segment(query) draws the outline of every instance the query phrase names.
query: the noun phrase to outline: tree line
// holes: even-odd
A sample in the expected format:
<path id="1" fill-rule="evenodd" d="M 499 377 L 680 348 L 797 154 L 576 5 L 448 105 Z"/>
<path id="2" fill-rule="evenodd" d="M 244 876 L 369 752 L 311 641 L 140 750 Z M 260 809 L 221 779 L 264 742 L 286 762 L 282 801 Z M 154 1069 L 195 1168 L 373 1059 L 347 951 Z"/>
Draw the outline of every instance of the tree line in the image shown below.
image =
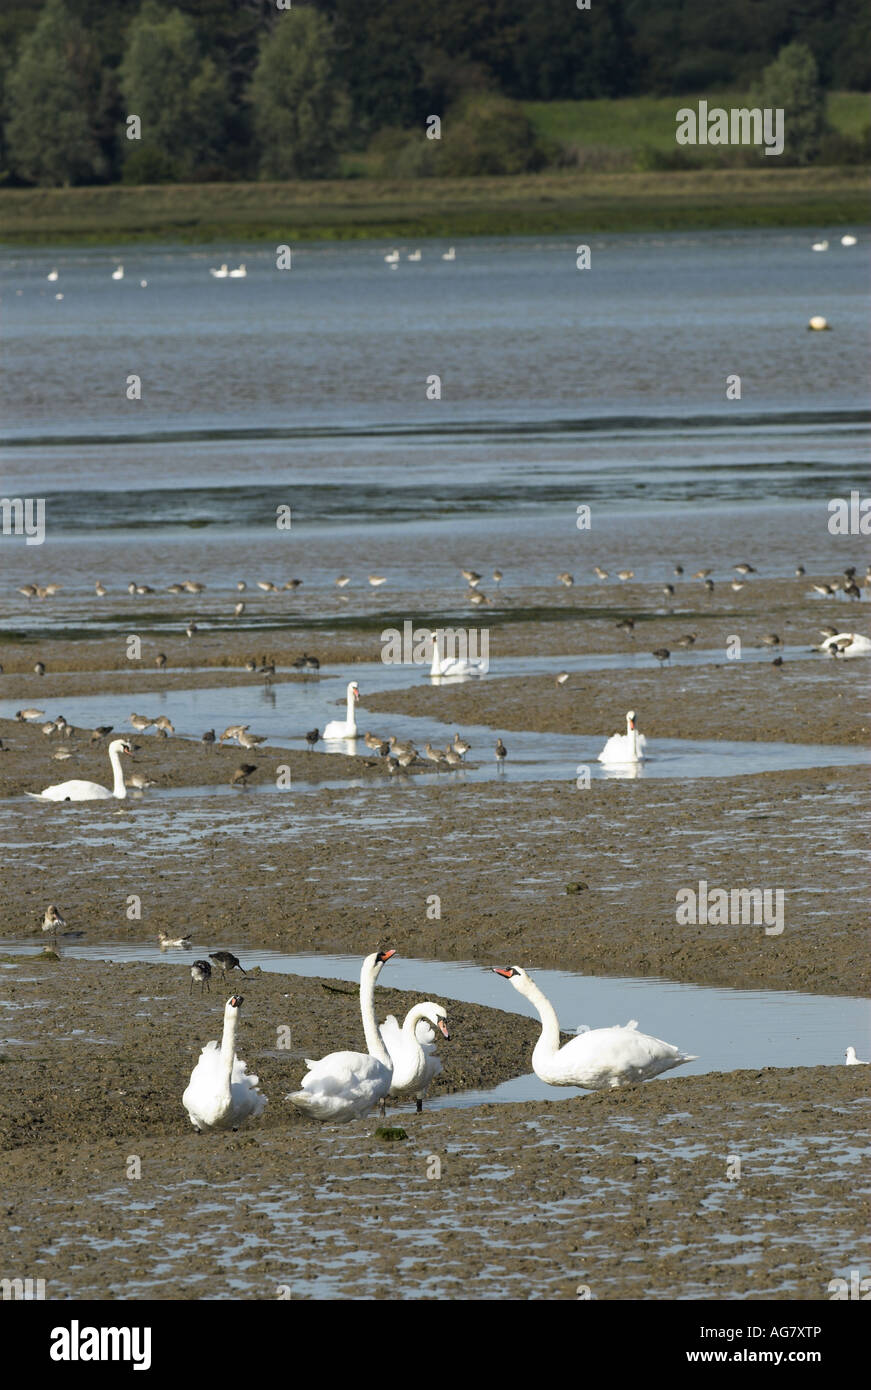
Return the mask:
<path id="1" fill-rule="evenodd" d="M 555 151 L 537 136 L 519 103 L 756 88 L 779 54 L 802 49 L 801 68 L 814 91 L 871 87 L 871 9 L 856 0 L 596 0 L 498 0 L 268 0 L 4 0 L 0 16 L 0 182 L 27 185 L 326 177 L 338 173 L 342 151 L 382 148 L 385 170 L 408 176 L 520 172 L 557 161 Z M 422 132 L 428 115 L 451 115 L 452 141 L 426 141 Z M 796 157 L 814 157 L 808 145 Z"/>

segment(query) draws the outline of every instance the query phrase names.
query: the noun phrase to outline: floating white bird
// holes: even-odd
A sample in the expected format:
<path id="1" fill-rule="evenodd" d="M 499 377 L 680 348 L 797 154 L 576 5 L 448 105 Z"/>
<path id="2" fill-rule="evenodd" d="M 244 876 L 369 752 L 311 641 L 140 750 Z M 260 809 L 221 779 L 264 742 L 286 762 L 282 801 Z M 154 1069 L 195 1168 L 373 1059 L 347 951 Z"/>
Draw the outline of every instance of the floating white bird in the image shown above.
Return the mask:
<path id="1" fill-rule="evenodd" d="M 815 331 L 829 331 L 830 327 L 825 317 L 820 315 L 813 315 L 808 322 L 808 329 Z"/>
<path id="2" fill-rule="evenodd" d="M 523 969 L 515 967 L 493 971 L 509 980 L 513 987 L 534 1005 L 542 1022 L 542 1032 L 533 1052 L 532 1063 L 535 1074 L 550 1085 L 578 1086 L 587 1089 L 603 1089 L 642 1081 L 698 1058 L 681 1052 L 677 1047 L 637 1031 L 637 1022 L 632 1020 L 627 1025 L 584 1031 L 560 1048 L 560 1033 L 557 1015 L 551 1003 Z"/>
<path id="3" fill-rule="evenodd" d="M 825 252 L 829 247 L 829 242 L 825 239 L 812 244 L 812 251 L 817 252 Z"/>
<path id="4" fill-rule="evenodd" d="M 846 234 L 841 237 L 841 246 L 850 247 L 857 245 L 857 238 L 851 234 Z"/>
<path id="5" fill-rule="evenodd" d="M 191 943 L 191 938 L 186 936 L 177 938 L 172 938 L 162 931 L 159 931 L 158 935 L 159 939 L 159 945 L 161 950 L 170 949 L 186 949 L 190 947 Z"/>
<path id="6" fill-rule="evenodd" d="M 398 250 L 395 249 L 384 255 L 384 261 L 388 264 L 393 265 L 398 263 L 400 259 L 400 254 Z"/>
<path id="7" fill-rule="evenodd" d="M 871 654 L 871 639 L 861 634 L 849 633 L 838 633 L 826 639 L 816 650 L 827 651 L 832 655 L 848 658 Z"/>
<path id="8" fill-rule="evenodd" d="M 245 1063 L 235 1055 L 235 1037 L 243 996 L 232 995 L 225 1006 L 222 1042 L 211 1041 L 205 1045 L 182 1098 L 182 1102 L 195 1129 L 200 1133 L 204 1128 L 235 1129 L 247 1119 L 259 1117 L 268 1100 L 258 1090 L 259 1077 L 247 1072 Z"/>
<path id="9" fill-rule="evenodd" d="M 58 281 L 59 277 L 58 269 L 54 268 L 47 274 L 46 278 L 48 281 L 53 283 Z"/>
<path id="10" fill-rule="evenodd" d="M 456 257 L 455 247 L 450 247 L 447 252 L 443 253 L 441 257 L 443 261 L 454 261 Z"/>
<path id="11" fill-rule="evenodd" d="M 382 585 L 386 582 L 386 576 L 382 576 L 375 574 L 370 574 L 367 576 L 369 584 L 373 587 L 378 587 Z"/>
<path id="12" fill-rule="evenodd" d="M 432 1080 L 442 1069 L 441 1062 L 435 1054 L 436 1028 L 448 1040 L 450 1036 L 447 1024 L 447 1013 L 444 1007 L 430 1000 L 409 1010 L 401 1028 L 395 1016 L 389 1015 L 379 1029 L 382 1040 L 390 1055 L 393 1071 L 389 1094 L 393 1096 L 416 1096 L 418 1112 L 422 1109 L 422 1099 Z M 416 1031 L 422 1026 L 424 1042 Z"/>
<path id="13" fill-rule="evenodd" d="M 111 274 L 111 279 L 118 281 L 122 280 L 124 277 L 124 267 L 120 263 Z"/>
<path id="14" fill-rule="evenodd" d="M 435 631 L 432 635 L 433 650 L 430 676 L 482 676 L 486 674 L 488 663 L 484 657 L 448 657 L 441 654 L 438 634 Z"/>
<path id="15" fill-rule="evenodd" d="M 393 1064 L 378 1029 L 374 1005 L 375 983 L 383 966 L 396 952 L 389 950 L 368 955 L 362 965 L 360 981 L 360 1005 L 368 1053 L 345 1051 L 332 1053 L 318 1061 L 305 1060 L 308 1070 L 302 1082 L 302 1089 L 285 1097 L 300 1110 L 318 1120 L 345 1123 L 369 1113 L 378 1102 L 388 1094 L 392 1080 Z"/>
<path id="16" fill-rule="evenodd" d="M 857 1057 L 855 1049 L 852 1045 L 846 1049 L 845 1056 L 845 1064 L 849 1066 L 860 1065 L 869 1065 L 869 1063 Z"/>
<path id="17" fill-rule="evenodd" d="M 355 706 L 360 697 L 359 689 L 356 681 L 350 681 L 347 686 L 346 719 L 330 721 L 323 730 L 323 739 L 356 739 L 358 731 L 355 714 Z"/>
<path id="18" fill-rule="evenodd" d="M 236 268 L 229 271 L 229 278 L 246 278 L 247 274 L 246 265 L 243 263 Z"/>
<path id="19" fill-rule="evenodd" d="M 32 799 L 43 799 L 53 801 L 83 801 L 100 800 L 113 798 L 124 799 L 127 794 L 120 758 L 121 754 L 132 754 L 131 745 L 124 739 L 116 739 L 109 746 L 108 753 L 114 776 L 114 784 L 111 790 L 97 783 L 76 779 L 49 787 L 39 793 L 25 793 Z"/>
<path id="20" fill-rule="evenodd" d="M 210 275 L 215 278 L 228 278 L 229 274 L 228 264 L 224 263 L 218 268 L 210 268 Z"/>
<path id="21" fill-rule="evenodd" d="M 407 260 L 411 262 L 420 262 L 422 259 L 422 254 L 420 249 L 417 249 L 413 252 L 408 254 Z"/>
<path id="22" fill-rule="evenodd" d="M 616 733 L 609 738 L 598 757 L 599 762 L 616 763 L 637 762 L 643 759 L 647 741 L 645 736 L 639 733 L 636 724 L 634 711 L 628 711 L 626 715 L 627 732 L 624 734 Z"/>

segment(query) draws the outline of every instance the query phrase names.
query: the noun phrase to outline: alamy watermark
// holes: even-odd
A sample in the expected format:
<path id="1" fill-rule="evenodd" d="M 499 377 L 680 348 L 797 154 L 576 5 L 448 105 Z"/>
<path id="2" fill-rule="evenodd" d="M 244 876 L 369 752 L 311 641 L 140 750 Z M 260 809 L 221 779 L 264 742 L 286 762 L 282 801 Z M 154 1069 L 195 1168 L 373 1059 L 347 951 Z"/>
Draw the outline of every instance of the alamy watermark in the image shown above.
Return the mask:
<path id="1" fill-rule="evenodd" d="M 698 889 L 682 888 L 676 891 L 676 920 L 679 925 L 764 925 L 766 935 L 781 935 L 784 929 L 784 890 L 753 888 L 709 888 L 706 880 L 699 880 Z"/>
<path id="2" fill-rule="evenodd" d="M 678 145 L 764 145 L 765 156 L 779 156 L 784 150 L 784 108 L 733 108 L 728 110 L 718 107 L 709 108 L 706 101 L 700 99 L 697 111 L 687 106 L 676 111 L 677 128 L 675 138 Z"/>
<path id="3" fill-rule="evenodd" d="M 26 545 L 40 545 L 44 543 L 45 535 L 45 498 L 10 498 L 2 497 L 0 501 L 0 536 L 26 535 Z"/>
<path id="4" fill-rule="evenodd" d="M 397 628 L 384 629 L 381 634 L 381 659 L 384 664 L 406 664 L 431 665 L 432 674 L 460 674 L 473 670 L 484 675 L 489 669 L 489 629 L 443 628 L 415 628 L 411 620 L 404 620 L 402 632 Z"/>

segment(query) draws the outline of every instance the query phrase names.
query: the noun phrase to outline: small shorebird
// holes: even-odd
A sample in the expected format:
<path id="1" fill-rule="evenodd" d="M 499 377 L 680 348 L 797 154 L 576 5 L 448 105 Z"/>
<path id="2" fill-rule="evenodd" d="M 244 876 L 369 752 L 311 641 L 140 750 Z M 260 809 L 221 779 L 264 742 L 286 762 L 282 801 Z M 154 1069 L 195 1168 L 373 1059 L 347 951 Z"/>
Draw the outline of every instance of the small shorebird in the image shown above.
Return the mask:
<path id="1" fill-rule="evenodd" d="M 183 587 L 180 583 L 173 583 L 166 587 L 165 591 L 174 595 L 178 595 L 184 592 Z"/>
<path id="2" fill-rule="evenodd" d="M 674 575 L 679 577 L 683 575 L 684 569 L 681 564 L 676 564 L 673 569 Z"/>
<path id="3" fill-rule="evenodd" d="M 240 746 L 246 749 L 251 749 L 262 743 L 266 742 L 266 736 L 261 736 L 250 733 L 246 731 L 242 731 L 237 737 L 237 741 Z"/>
<path id="4" fill-rule="evenodd" d="M 454 749 L 449 746 L 445 751 L 444 756 L 444 760 L 450 768 L 455 768 L 463 765 L 463 759 Z"/>
<path id="5" fill-rule="evenodd" d="M 196 623 L 194 621 L 190 621 L 186 628 L 186 634 L 188 639 L 192 639 L 195 634 L 198 630 Z"/>
<path id="6" fill-rule="evenodd" d="M 73 756 L 72 752 L 68 749 L 62 748 L 58 748 L 52 755 L 53 759 L 61 761 L 68 760 Z"/>
<path id="7" fill-rule="evenodd" d="M 45 711 L 32 707 L 27 708 L 16 712 L 15 719 L 21 722 L 30 722 L 44 718 Z"/>
<path id="8" fill-rule="evenodd" d="M 574 583 L 573 575 L 567 572 L 562 572 L 556 576 L 558 581 L 566 587 L 571 587 Z"/>
<path id="9" fill-rule="evenodd" d="M 165 668 L 167 661 L 166 654 L 160 652 L 155 659 L 155 665 L 157 669 L 162 670 Z"/>
<path id="10" fill-rule="evenodd" d="M 186 936 L 176 938 L 172 938 L 162 931 L 159 931 L 158 936 L 160 949 L 188 949 L 191 944 L 191 938 Z"/>
<path id="11" fill-rule="evenodd" d="M 634 636 L 635 621 L 631 618 L 626 618 L 616 623 L 617 630 L 626 631 L 630 636 Z"/>
<path id="12" fill-rule="evenodd" d="M 210 729 L 201 735 L 201 742 L 207 750 L 215 744 L 216 740 L 215 729 Z"/>
<path id="13" fill-rule="evenodd" d="M 482 576 L 477 572 L 471 569 L 466 570 L 462 570 L 461 573 L 466 580 L 470 587 L 475 588 L 480 583 Z"/>
<path id="14" fill-rule="evenodd" d="M 56 934 L 58 927 L 62 928 L 66 928 L 66 922 L 56 905 L 50 903 L 45 912 L 42 923 L 42 932 L 52 932 Z"/>
<path id="15" fill-rule="evenodd" d="M 193 594 L 197 594 L 203 591 L 206 587 L 204 583 L 190 580 L 186 580 L 182 582 L 182 589 L 186 592 Z"/>
<path id="16" fill-rule="evenodd" d="M 346 575 L 341 575 L 335 579 L 335 584 L 339 589 L 346 587 L 350 581 L 350 576 Z"/>
<path id="17" fill-rule="evenodd" d="M 128 784 L 138 790 L 144 790 L 155 785 L 155 782 L 142 774 L 134 773 L 127 778 Z"/>
<path id="18" fill-rule="evenodd" d="M 265 592 L 275 592 L 275 584 L 270 581 L 256 581 L 258 588 Z"/>
<path id="19" fill-rule="evenodd" d="M 432 748 L 430 743 L 426 742 L 424 746 L 425 756 L 439 767 L 444 760 L 444 755 L 441 750 Z"/>
<path id="20" fill-rule="evenodd" d="M 813 591 L 823 596 L 829 597 L 834 595 L 836 591 L 833 585 L 825 584 L 813 584 L 812 587 Z"/>
<path id="21" fill-rule="evenodd" d="M 653 651 L 652 654 L 660 663 L 660 668 L 662 668 L 663 664 L 670 659 L 670 650 L 663 647 Z"/>
<path id="22" fill-rule="evenodd" d="M 762 637 L 762 643 L 767 646 L 772 647 L 780 645 L 781 641 L 780 637 L 776 634 L 767 634 Z"/>
<path id="23" fill-rule="evenodd" d="M 378 736 L 372 734 L 371 732 L 367 731 L 364 735 L 364 742 L 369 749 L 376 750 L 380 749 L 383 740 Z"/>
<path id="24" fill-rule="evenodd" d="M 675 588 L 671 583 L 667 583 L 662 587 L 662 591 L 665 596 L 669 598 L 673 597 L 675 593 Z"/>
<path id="25" fill-rule="evenodd" d="M 694 579 L 698 579 L 702 580 L 708 578 L 712 572 L 710 568 L 703 569 L 700 569 L 695 572 L 692 577 Z"/>
<path id="26" fill-rule="evenodd" d="M 214 953 L 209 953 L 209 959 L 214 962 L 221 970 L 222 978 L 225 978 L 226 972 L 238 968 L 244 976 L 246 973 L 240 963 L 239 959 L 232 953 L 228 951 L 219 951 Z"/>
<path id="27" fill-rule="evenodd" d="M 236 588 L 238 592 L 244 592 L 247 587 L 246 581 L 237 581 Z"/>
<path id="28" fill-rule="evenodd" d="M 555 681 L 556 686 L 559 687 L 565 684 L 569 678 L 569 672 L 563 671 L 556 676 Z"/>
<path id="29" fill-rule="evenodd" d="M 604 581 L 609 578 L 609 572 L 605 570 L 600 566 L 596 565 L 593 570 L 594 574 L 601 580 Z"/>
<path id="30" fill-rule="evenodd" d="M 686 634 L 676 640 L 675 645 L 682 648 L 687 648 L 695 644 L 696 634 Z"/>
<path id="31" fill-rule="evenodd" d="M 105 597 L 108 591 L 98 579 L 95 584 L 95 594 L 99 597 Z"/>
<path id="32" fill-rule="evenodd" d="M 741 591 L 745 587 L 745 583 L 742 581 L 732 581 L 730 585 L 731 589 L 736 593 Z"/>
<path id="33" fill-rule="evenodd" d="M 417 754 L 413 749 L 399 754 L 397 761 L 399 765 L 402 769 L 406 769 L 417 760 Z"/>
<path id="34" fill-rule="evenodd" d="M 625 582 L 634 577 L 634 571 L 630 570 L 622 570 L 618 572 L 618 577 L 621 581 Z"/>
<path id="35" fill-rule="evenodd" d="M 36 597 L 37 592 L 37 588 L 33 585 L 28 584 L 18 588 L 17 592 L 28 598 Z"/>
<path id="36" fill-rule="evenodd" d="M 500 584 L 503 577 L 503 572 L 499 569 L 494 569 L 492 577 L 493 577 L 494 584 L 498 587 Z"/>
<path id="37" fill-rule="evenodd" d="M 374 574 L 370 574 L 367 576 L 370 586 L 374 587 L 378 587 L 386 582 L 386 576 L 381 576 Z"/>
<path id="38" fill-rule="evenodd" d="M 495 747 L 495 751 L 497 762 L 497 766 L 504 766 L 504 761 L 507 757 L 507 749 L 501 738 L 497 738 Z"/>
<path id="39" fill-rule="evenodd" d="M 806 572 L 804 565 L 800 564 L 795 568 L 795 576 L 800 577 L 804 576 Z"/>
<path id="40" fill-rule="evenodd" d="M 255 658 L 249 658 L 245 663 L 245 670 L 250 673 L 255 673 L 257 669 L 257 662 Z"/>
<path id="41" fill-rule="evenodd" d="M 134 713 L 128 719 L 131 724 L 138 732 L 143 732 L 155 722 L 151 719 Z"/>
<path id="42" fill-rule="evenodd" d="M 154 722 L 155 727 L 168 733 L 174 733 L 175 731 L 174 727 L 169 718 L 164 715 L 160 715 Z"/>
<path id="43" fill-rule="evenodd" d="M 704 584 L 705 589 L 708 594 L 712 594 L 714 590 L 714 581 L 710 579 L 705 579 Z"/>
<path id="44" fill-rule="evenodd" d="M 234 606 L 233 615 L 236 617 L 240 617 L 245 610 L 245 604 L 243 601 L 239 601 Z"/>
<path id="45" fill-rule="evenodd" d="M 234 772 L 231 779 L 231 786 L 240 785 L 246 787 L 248 779 L 257 769 L 256 765 L 241 764 Z"/>
<path id="46" fill-rule="evenodd" d="M 462 757 L 470 750 L 472 745 L 463 739 L 458 731 L 452 745 L 454 751 Z"/>
<path id="47" fill-rule="evenodd" d="M 237 724 L 226 728 L 217 742 L 222 743 L 227 739 L 238 739 L 239 735 L 250 727 L 248 724 Z"/>
<path id="48" fill-rule="evenodd" d="M 303 581 L 298 578 L 293 578 L 283 584 L 282 588 L 286 591 L 294 591 L 302 585 Z"/>
<path id="49" fill-rule="evenodd" d="M 204 989 L 210 990 L 210 980 L 212 972 L 212 968 L 208 961 L 201 960 L 197 960 L 190 966 L 191 983 L 189 993 L 192 993 L 194 981 L 201 983 L 201 995 Z"/>
<path id="50" fill-rule="evenodd" d="M 734 566 L 733 567 L 738 574 L 745 575 L 756 573 L 754 567 L 746 563 L 742 563 Z"/>
<path id="51" fill-rule="evenodd" d="M 314 728 L 305 734 L 305 739 L 308 745 L 309 752 L 313 750 L 315 745 L 320 740 L 320 733 L 318 728 Z"/>
<path id="52" fill-rule="evenodd" d="M 89 741 L 92 744 L 100 741 L 113 731 L 113 726 L 97 726 L 91 733 Z"/>

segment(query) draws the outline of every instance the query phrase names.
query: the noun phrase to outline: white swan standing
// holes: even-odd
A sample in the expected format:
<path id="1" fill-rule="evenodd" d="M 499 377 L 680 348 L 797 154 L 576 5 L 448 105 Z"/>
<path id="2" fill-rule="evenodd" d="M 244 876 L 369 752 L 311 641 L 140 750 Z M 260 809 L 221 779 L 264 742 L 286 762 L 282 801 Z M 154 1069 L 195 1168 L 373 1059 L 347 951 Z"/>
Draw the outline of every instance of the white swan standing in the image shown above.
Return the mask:
<path id="1" fill-rule="evenodd" d="M 268 1101 L 257 1089 L 259 1077 L 246 1071 L 246 1064 L 235 1056 L 235 1037 L 243 996 L 232 995 L 225 1006 L 222 1042 L 210 1041 L 203 1048 L 182 1099 L 193 1126 L 199 1133 L 203 1128 L 236 1129 L 245 1119 L 258 1117 Z"/>
<path id="2" fill-rule="evenodd" d="M 374 1009 L 374 987 L 384 963 L 396 954 L 395 949 L 371 954 L 363 962 L 360 980 L 360 1005 L 368 1053 L 345 1051 L 332 1053 L 318 1061 L 305 1060 L 309 1070 L 301 1082 L 302 1089 L 285 1097 L 311 1118 L 326 1122 L 345 1123 L 368 1114 L 377 1103 L 389 1093 L 393 1074 L 393 1063 L 379 1032 Z"/>
<path id="3" fill-rule="evenodd" d="M 439 676 L 449 676 L 472 675 L 483 676 L 488 670 L 488 661 L 483 657 L 454 657 L 442 656 L 438 632 L 433 632 L 432 637 L 432 659 L 430 675 L 434 677 Z"/>
<path id="4" fill-rule="evenodd" d="M 393 1063 L 393 1072 L 389 1095 L 394 1096 L 416 1096 L 418 1112 L 422 1109 L 422 1099 L 432 1080 L 442 1069 L 441 1060 L 435 1055 L 436 1029 L 448 1040 L 450 1036 L 447 1024 L 447 1013 L 444 1007 L 428 1000 L 409 1009 L 401 1028 L 395 1016 L 389 1015 L 379 1029 L 380 1035 Z"/>
<path id="5" fill-rule="evenodd" d="M 43 799 L 53 801 L 84 801 L 126 798 L 127 792 L 120 758 L 121 754 L 132 755 L 132 747 L 126 739 L 116 739 L 109 745 L 108 752 L 115 780 L 111 789 L 90 781 L 75 779 L 48 787 L 39 793 L 25 793 L 32 799 Z"/>
<path id="6" fill-rule="evenodd" d="M 637 730 L 635 711 L 631 710 L 626 713 L 627 730 L 626 734 L 616 733 L 609 738 L 598 757 L 599 761 L 607 763 L 628 763 L 641 761 L 645 755 L 644 751 L 647 742 L 646 737 Z"/>
<path id="7" fill-rule="evenodd" d="M 355 705 L 359 698 L 359 689 L 356 681 L 350 681 L 347 688 L 346 720 L 331 720 L 324 728 L 322 736 L 323 740 L 348 738 L 355 739 L 358 732 L 355 714 Z"/>
<path id="8" fill-rule="evenodd" d="M 857 1057 L 855 1047 L 850 1046 L 846 1049 L 845 1056 L 845 1063 L 848 1066 L 863 1065 L 869 1065 L 869 1063 Z"/>
<path id="9" fill-rule="evenodd" d="M 550 1085 L 578 1086 L 587 1089 L 603 1089 L 642 1081 L 698 1058 L 683 1053 L 675 1046 L 637 1031 L 637 1024 L 633 1019 L 627 1025 L 584 1031 L 561 1047 L 558 1018 L 553 1006 L 525 971 L 517 967 L 493 971 L 509 980 L 513 987 L 533 1004 L 541 1018 L 542 1032 L 533 1052 L 532 1064 L 535 1074 Z"/>

